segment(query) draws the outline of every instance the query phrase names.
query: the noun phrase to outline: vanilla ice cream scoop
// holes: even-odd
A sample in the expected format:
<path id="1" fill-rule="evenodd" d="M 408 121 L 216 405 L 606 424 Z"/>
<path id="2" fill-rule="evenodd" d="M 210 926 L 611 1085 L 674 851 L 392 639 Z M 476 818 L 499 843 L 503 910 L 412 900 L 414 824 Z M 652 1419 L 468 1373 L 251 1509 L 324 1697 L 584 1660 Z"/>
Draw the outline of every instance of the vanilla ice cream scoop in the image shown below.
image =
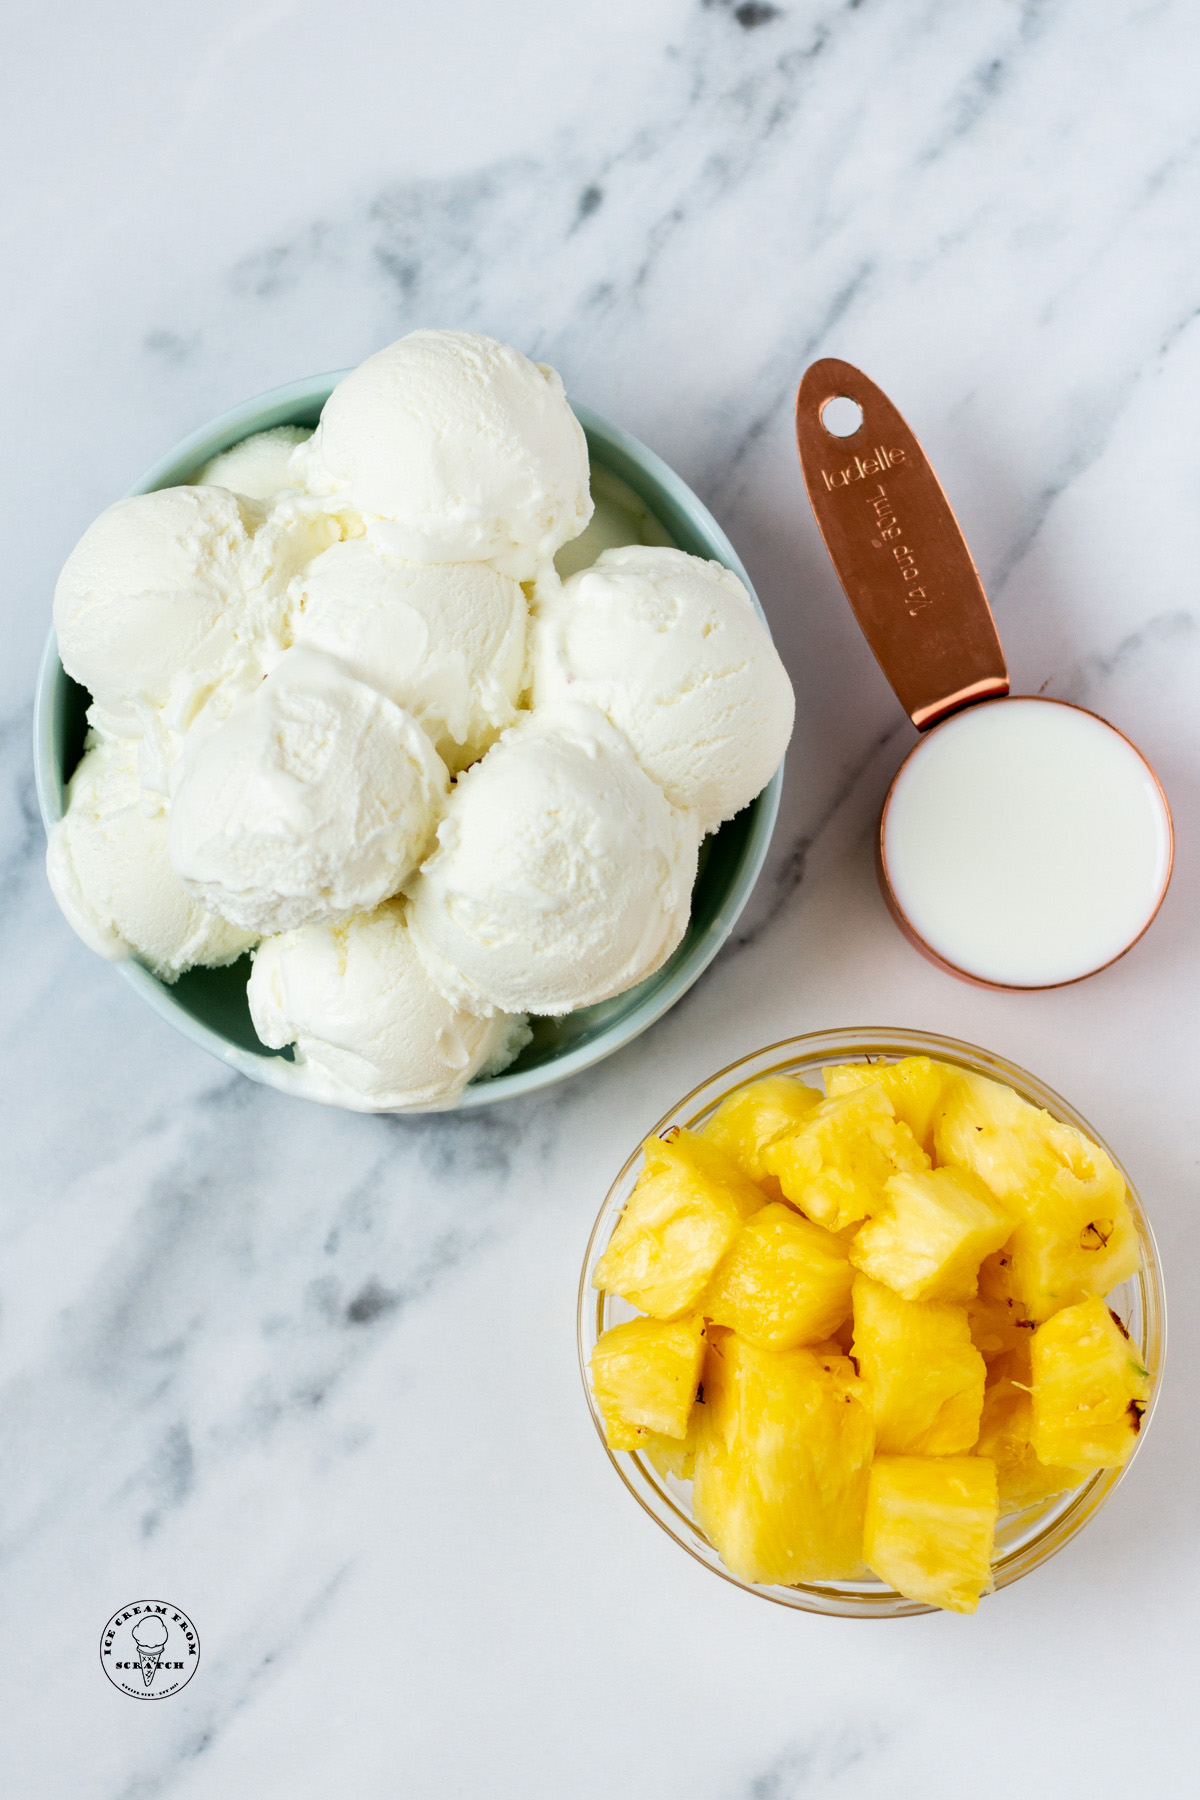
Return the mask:
<path id="1" fill-rule="evenodd" d="M 697 813 L 703 832 L 709 832 L 743 808 L 764 788 L 783 757 L 793 726 L 794 698 L 790 680 L 742 582 L 728 569 L 669 547 L 630 546 L 605 550 L 592 567 L 573 576 L 541 605 L 535 637 L 533 692 L 535 707 L 566 696 L 595 707 L 627 738 L 641 765 L 677 807 Z"/>
<path id="2" fill-rule="evenodd" d="M 529 1036 L 526 1022 L 503 1015 L 485 1020 L 455 1007 L 432 984 L 407 932 L 404 900 L 396 899 L 338 926 L 315 926 L 267 939 L 256 954 L 247 990 L 252 1018 L 261 1041 L 274 1048 L 295 1044 L 295 1088 L 306 1096 L 361 1111 L 395 1111 L 455 1105 L 469 1080 L 487 1065 L 499 1069 Z"/>
<path id="3" fill-rule="evenodd" d="M 203 658 L 180 667 L 171 678 L 165 698 L 149 704 L 144 698 L 134 702 L 141 739 L 140 774 L 144 788 L 168 797 L 177 779 L 176 770 L 186 739 L 195 743 L 221 725 L 238 702 L 253 693 L 290 642 L 288 623 L 290 584 L 309 563 L 341 538 L 350 520 L 300 492 L 287 491 L 259 506 L 261 517 L 239 561 L 238 656 L 214 663 Z"/>
<path id="4" fill-rule="evenodd" d="M 203 909 L 183 887 L 168 858 L 166 814 L 142 809 L 135 744 L 128 739 L 102 741 L 87 750 L 69 784 L 66 815 L 51 829 L 46 865 L 52 890 L 69 923 L 87 945 L 110 961 L 135 956 L 163 981 L 171 983 L 193 965 L 221 966 L 234 961 L 258 939 Z"/>
<path id="5" fill-rule="evenodd" d="M 194 683 L 213 686 L 253 653 L 253 626 L 241 579 L 252 535 L 265 516 L 260 504 L 220 487 L 182 487 L 131 497 L 109 507 L 86 531 L 63 567 L 54 596 L 54 619 L 62 665 L 94 696 L 96 721 L 109 731 L 139 732 L 138 703 L 162 704 L 181 671 Z"/>
<path id="6" fill-rule="evenodd" d="M 451 1000 L 470 1009 L 559 1015 L 620 993 L 657 969 L 684 936 L 697 864 L 696 820 L 676 810 L 638 765 L 623 738 L 591 709 L 566 705 L 528 715 L 501 738 L 482 761 L 458 778 L 438 834 L 438 847 L 410 888 L 410 928 L 431 975 Z"/>
<path id="7" fill-rule="evenodd" d="M 258 655 L 265 669 L 270 669 L 281 650 L 291 644 L 292 586 L 329 549 L 340 544 L 345 537 L 363 534 L 358 516 L 336 510 L 334 505 L 293 490 L 286 490 L 264 503 L 264 515 L 244 556 L 241 573 Z"/>
<path id="8" fill-rule="evenodd" d="M 265 935 L 339 919 L 370 909 L 397 890 L 428 850 L 448 783 L 447 771 L 417 721 L 387 698 L 353 678 L 333 660 L 309 649 L 288 650 L 251 698 L 238 703 L 224 723 L 184 756 L 167 828 L 171 859 L 182 881 L 202 904 L 245 929 Z"/>
<path id="9" fill-rule="evenodd" d="M 291 588 L 289 626 L 294 643 L 335 655 L 351 673 L 407 709 L 421 722 L 450 769 L 462 768 L 482 755 L 503 729 L 515 722 L 525 669 L 527 606 L 521 584 L 483 563 L 413 563 L 379 553 L 367 540 L 337 542 L 307 568 Z"/>
<path id="10" fill-rule="evenodd" d="M 294 454 L 292 475 L 316 495 L 345 494 L 362 514 L 375 541 L 392 554 L 418 561 L 489 561 L 517 579 L 528 579 L 587 524 L 592 512 L 586 442 L 555 371 L 484 335 L 420 329 L 369 358 L 333 389 L 313 439 Z"/>
<path id="11" fill-rule="evenodd" d="M 311 438 L 311 431 L 302 427 L 280 426 L 250 435 L 209 461 L 196 476 L 196 483 L 223 487 L 252 498 L 265 501 L 292 484 L 289 469 L 290 460 L 297 447 Z"/>

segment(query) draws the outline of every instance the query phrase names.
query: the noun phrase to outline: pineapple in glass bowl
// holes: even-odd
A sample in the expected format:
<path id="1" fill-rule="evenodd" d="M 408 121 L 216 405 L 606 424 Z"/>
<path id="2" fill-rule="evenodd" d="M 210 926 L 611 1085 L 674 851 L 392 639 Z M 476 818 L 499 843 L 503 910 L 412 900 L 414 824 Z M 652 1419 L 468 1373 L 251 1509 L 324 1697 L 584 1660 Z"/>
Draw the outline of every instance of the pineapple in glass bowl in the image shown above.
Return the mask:
<path id="1" fill-rule="evenodd" d="M 621 1170 L 592 1232 L 579 1289 L 579 1352 L 590 1407 L 615 1468 L 642 1506 L 690 1553 L 724 1578 L 783 1605 L 847 1617 L 906 1616 L 937 1607 L 972 1612 L 979 1595 L 1030 1572 L 1078 1532 L 1115 1487 L 1149 1420 L 1165 1350 L 1165 1312 L 1156 1248 L 1135 1189 L 1089 1125 L 1037 1079 L 981 1049 L 927 1034 L 850 1029 L 784 1041 L 720 1072 L 678 1104 Z M 663 1369 L 648 1371 L 611 1328 L 632 1322 L 657 1345 Z"/>

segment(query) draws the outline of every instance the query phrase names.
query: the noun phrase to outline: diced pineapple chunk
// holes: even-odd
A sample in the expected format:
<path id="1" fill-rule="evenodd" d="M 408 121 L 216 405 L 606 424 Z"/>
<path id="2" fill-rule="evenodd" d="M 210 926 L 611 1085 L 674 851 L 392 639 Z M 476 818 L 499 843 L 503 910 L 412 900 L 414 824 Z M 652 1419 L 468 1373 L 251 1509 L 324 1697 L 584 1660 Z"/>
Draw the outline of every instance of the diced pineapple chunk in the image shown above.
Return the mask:
<path id="1" fill-rule="evenodd" d="M 961 1071 L 940 1102 L 934 1129 L 938 1161 L 973 1171 L 1014 1215 L 1016 1225 L 1008 1245 L 1014 1290 L 1035 1322 L 1084 1297 L 1104 1295 L 1134 1272 L 1138 1261 L 1138 1242 L 1121 1175 L 1104 1152 L 1081 1133 L 1029 1104 L 1007 1086 Z"/>
<path id="2" fill-rule="evenodd" d="M 682 1129 L 668 1139 L 648 1138 L 644 1144 L 645 1166 L 594 1274 L 596 1287 L 622 1295 L 642 1311 L 659 1318 L 671 1318 L 691 1309 L 745 1220 L 765 1203 L 765 1196 L 720 1148 Z"/>
<path id="3" fill-rule="evenodd" d="M 783 1076 L 771 1076 L 751 1084 L 727 1098 L 704 1127 L 702 1135 L 727 1153 L 752 1180 L 774 1184 L 763 1163 L 763 1153 L 767 1143 L 781 1132 L 794 1127 L 821 1102 L 822 1094 L 795 1078 Z"/>
<path id="4" fill-rule="evenodd" d="M 735 1239 L 698 1304 L 705 1317 L 730 1328 L 765 1349 L 782 1350 L 828 1338 L 849 1315 L 853 1273 L 844 1246 L 834 1236 L 782 1203 L 770 1203 L 752 1216 Z"/>
<path id="5" fill-rule="evenodd" d="M 965 1308 L 947 1303 L 906 1301 L 889 1288 L 860 1273 L 853 1285 L 854 1338 L 852 1352 L 866 1387 L 867 1402 L 874 1417 L 879 1447 L 884 1452 L 944 1456 L 967 1450 L 975 1443 L 978 1433 L 986 1375 L 984 1360 L 970 1338 Z"/>
<path id="6" fill-rule="evenodd" d="M 1123 1465 L 1134 1449 L 1151 1386 L 1149 1375 L 1123 1326 L 1101 1299 L 1091 1298 L 1058 1312 L 1035 1331 L 1032 1347 L 1032 1442 L 1040 1461 L 1081 1471 Z"/>
<path id="7" fill-rule="evenodd" d="M 827 1097 L 845 1095 L 866 1085 L 879 1084 L 891 1101 L 897 1118 L 908 1126 L 917 1142 L 930 1155 L 933 1151 L 933 1126 L 936 1107 L 948 1083 L 958 1071 L 924 1056 L 913 1056 L 891 1063 L 849 1063 L 832 1066 L 822 1070 Z"/>
<path id="8" fill-rule="evenodd" d="M 966 1171 L 944 1168 L 893 1175 L 886 1184 L 884 1206 L 858 1231 L 849 1254 L 855 1266 L 910 1300 L 936 1299 L 962 1302 L 976 1294 L 979 1267 L 984 1257 L 999 1249 L 1013 1230 L 1013 1222 L 980 1179 Z"/>
<path id="9" fill-rule="evenodd" d="M 1033 1448 L 1029 1344 L 1022 1349 L 1003 1356 L 990 1366 L 975 1454 L 990 1458 L 995 1464 L 1001 1510 L 1008 1511 L 1020 1509 L 1079 1485 L 1079 1472 L 1047 1466 L 1039 1460 Z"/>
<path id="10" fill-rule="evenodd" d="M 894 1119 L 892 1103 L 877 1083 L 822 1102 L 800 1125 L 777 1136 L 762 1153 L 767 1171 L 778 1178 L 785 1197 L 818 1223 L 836 1232 L 875 1211 L 882 1201 L 884 1184 L 894 1173 L 929 1168 L 929 1160 L 906 1125 Z"/>
<path id="11" fill-rule="evenodd" d="M 877 1457 L 871 1471 L 864 1533 L 865 1557 L 873 1572 L 905 1597 L 954 1612 L 974 1613 L 981 1594 L 991 1588 L 991 1560 L 998 1509 L 996 1470 L 990 1459 L 974 1456 L 940 1458 L 886 1455 Z"/>
<path id="12" fill-rule="evenodd" d="M 1017 1203 L 1024 1216 L 1006 1246 L 1012 1259 L 1014 1286 L 1034 1321 L 1043 1320 L 1056 1310 L 1085 1296 L 1102 1296 L 1134 1273 L 1140 1259 L 1136 1229 L 1123 1196 L 1117 1202 L 1105 1195 L 1106 1210 L 1100 1212 L 1095 1197 L 1078 1191 L 1080 1185 L 1070 1175 L 1060 1174 L 1048 1186 Z"/>
<path id="13" fill-rule="evenodd" d="M 1011 1255 L 1003 1249 L 986 1258 L 980 1265 L 977 1296 L 967 1301 L 967 1311 L 972 1337 L 987 1361 L 1024 1347 L 1026 1356 L 1034 1327 L 1024 1303 L 1014 1291 Z"/>
<path id="14" fill-rule="evenodd" d="M 992 1192 L 1003 1198 L 1030 1184 L 1039 1174 L 1045 1154 L 1037 1124 L 1041 1114 L 1009 1087 L 960 1069 L 954 1081 L 948 1083 L 936 1112 L 934 1123 L 935 1155 L 939 1163 L 969 1168 L 981 1177 Z"/>
<path id="15" fill-rule="evenodd" d="M 1018 1348 L 1021 1333 L 1004 1304 L 981 1293 L 965 1302 L 971 1338 L 988 1364 Z M 1032 1333 L 1033 1325 L 1029 1322 L 1026 1337 Z"/>
<path id="16" fill-rule="evenodd" d="M 637 1447 L 661 1477 L 671 1476 L 682 1481 L 691 1481 L 694 1474 L 696 1451 L 705 1409 L 702 1401 L 697 1400 L 690 1415 L 686 1434 L 682 1440 L 654 1432 L 645 1432 Z"/>
<path id="17" fill-rule="evenodd" d="M 647 1431 L 683 1441 L 697 1388 L 704 1351 L 702 1320 L 697 1316 L 670 1322 L 641 1317 L 610 1327 L 598 1340 L 591 1357 L 592 1389 L 605 1425 L 608 1444 L 615 1449 L 639 1448 L 639 1431 Z"/>
<path id="18" fill-rule="evenodd" d="M 1026 1219 L 1015 1230 L 1009 1242 L 1016 1286 L 1035 1321 L 1084 1296 L 1102 1296 L 1134 1273 L 1138 1265 L 1139 1253 L 1136 1229 L 1123 1198 L 1105 1214 L 1098 1214 L 1093 1200 L 1060 1190 L 1063 1178 L 1056 1178 L 1054 1190 L 1035 1197 Z"/>
<path id="19" fill-rule="evenodd" d="M 697 1521 L 732 1572 L 747 1581 L 784 1584 L 853 1578 L 862 1568 L 862 1519 L 875 1434 L 851 1363 L 846 1358 L 802 1348 L 783 1352 L 765 1351 L 734 1334 L 714 1329 L 703 1369 L 704 1403 L 694 1473 L 693 1508 Z"/>

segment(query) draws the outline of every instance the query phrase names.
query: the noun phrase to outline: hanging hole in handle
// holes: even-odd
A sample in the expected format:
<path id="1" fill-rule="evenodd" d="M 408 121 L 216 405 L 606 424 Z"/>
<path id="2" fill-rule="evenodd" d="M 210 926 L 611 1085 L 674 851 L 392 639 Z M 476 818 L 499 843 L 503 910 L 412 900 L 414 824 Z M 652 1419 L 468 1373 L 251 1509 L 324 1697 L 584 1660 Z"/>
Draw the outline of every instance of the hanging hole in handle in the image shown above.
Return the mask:
<path id="1" fill-rule="evenodd" d="M 821 424 L 827 433 L 838 438 L 847 438 L 853 436 L 863 424 L 863 410 L 857 402 L 846 396 L 837 396 L 826 401 L 820 411 Z"/>

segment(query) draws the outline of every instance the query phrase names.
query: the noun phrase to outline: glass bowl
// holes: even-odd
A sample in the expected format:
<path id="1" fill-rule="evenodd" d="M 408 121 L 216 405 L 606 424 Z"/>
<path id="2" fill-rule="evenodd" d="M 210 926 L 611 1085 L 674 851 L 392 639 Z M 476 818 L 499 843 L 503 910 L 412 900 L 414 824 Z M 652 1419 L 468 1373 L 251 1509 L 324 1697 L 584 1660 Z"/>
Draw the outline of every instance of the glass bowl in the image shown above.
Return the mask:
<path id="1" fill-rule="evenodd" d="M 627 992 L 559 1019 L 533 1018 L 533 1039 L 504 1073 L 470 1083 L 459 1105 L 482 1106 L 542 1087 L 587 1068 L 629 1042 L 666 1012 L 702 974 L 727 939 L 750 896 L 768 851 L 782 792 L 783 765 L 756 799 L 703 843 L 686 937 L 660 970 Z M 252 1079 L 294 1093 L 288 1078 L 291 1053 L 267 1050 L 254 1031 L 246 996 L 249 956 L 224 969 L 192 969 L 168 986 L 133 958 L 113 965 L 155 1011 L 192 1042 Z M 766 620 L 744 567 L 717 521 L 674 471 L 638 440 L 582 405 L 571 403 L 586 435 L 591 463 L 631 488 L 679 549 L 723 563 L 742 579 L 764 624 Z M 304 379 L 246 401 L 190 435 L 151 467 L 131 495 L 187 483 L 208 460 L 255 432 L 284 424 L 314 428 L 325 400 L 346 370 Z M 61 668 L 54 630 L 50 630 L 40 669 L 34 711 L 34 762 L 40 810 L 47 831 L 62 816 L 66 785 L 82 753 L 89 696 Z"/>
<path id="2" fill-rule="evenodd" d="M 1123 1166 L 1097 1131 L 1059 1095 L 1028 1073 L 1000 1057 L 969 1044 L 923 1032 L 857 1028 L 811 1034 L 778 1042 L 719 1071 L 691 1092 L 654 1126 L 652 1136 L 680 1127 L 699 1129 L 728 1095 L 752 1081 L 771 1075 L 796 1075 L 819 1087 L 821 1067 L 836 1063 L 890 1061 L 920 1053 L 1008 1084 L 1027 1100 L 1085 1133 L 1103 1147 L 1124 1176 L 1141 1247 L 1137 1273 L 1106 1297 L 1140 1351 L 1153 1383 L 1135 1453 L 1150 1423 L 1160 1383 L 1166 1336 L 1165 1301 L 1155 1240 L 1138 1195 Z M 730 1572 L 692 1517 L 689 1483 L 661 1476 L 641 1453 L 608 1450 L 609 1460 L 639 1505 L 684 1549 L 719 1576 L 747 1592 L 798 1610 L 851 1618 L 896 1618 L 937 1610 L 905 1598 L 876 1578 L 785 1587 L 748 1583 Z M 997 1528 L 993 1563 L 994 1587 L 1002 1588 L 1043 1564 L 1083 1528 L 1113 1492 L 1125 1470 L 1099 1470 L 1075 1489 L 1001 1517 Z M 595 1290 L 592 1275 L 641 1171 L 640 1145 L 625 1163 L 607 1195 L 587 1247 L 578 1296 L 578 1350 L 585 1391 L 598 1434 L 604 1443 L 603 1425 L 590 1388 L 588 1367 L 594 1346 L 603 1330 L 637 1314 L 625 1300 Z"/>

